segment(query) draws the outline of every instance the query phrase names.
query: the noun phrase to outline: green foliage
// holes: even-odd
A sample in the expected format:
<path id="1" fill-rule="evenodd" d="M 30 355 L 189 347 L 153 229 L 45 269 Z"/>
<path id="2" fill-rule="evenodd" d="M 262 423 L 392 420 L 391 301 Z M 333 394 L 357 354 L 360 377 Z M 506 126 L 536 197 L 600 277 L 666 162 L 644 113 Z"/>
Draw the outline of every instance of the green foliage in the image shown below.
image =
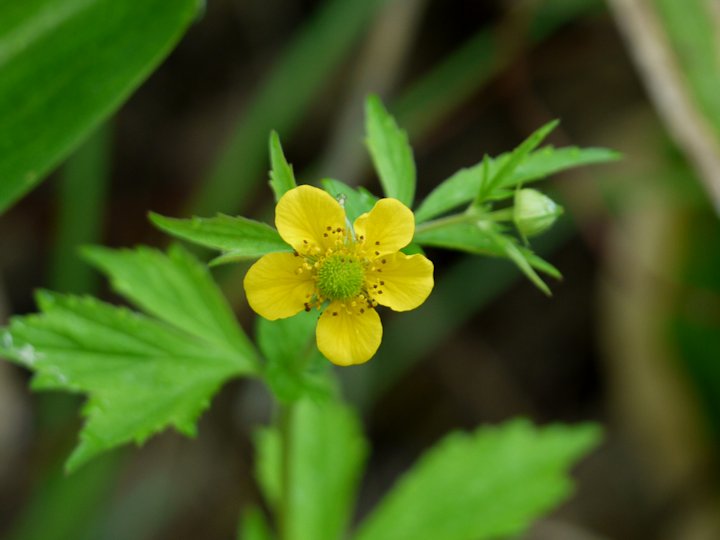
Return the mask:
<path id="1" fill-rule="evenodd" d="M 333 400 L 323 400 L 320 404 L 306 398 L 295 403 L 282 420 L 290 442 L 287 450 L 286 463 L 282 463 L 280 447 L 282 442 L 279 431 L 264 429 L 258 439 L 258 477 L 266 495 L 282 516 L 285 540 L 336 540 L 343 535 L 354 499 L 360 473 L 363 467 L 367 450 L 358 419 L 352 410 Z M 287 498 L 282 509 L 277 505 L 278 496 L 283 490 Z"/>
<path id="2" fill-rule="evenodd" d="M 515 186 L 543 179 L 550 175 L 575 167 L 591 164 L 609 162 L 619 159 L 620 155 L 615 151 L 599 148 L 587 148 L 567 147 L 558 149 L 548 146 L 528 154 L 517 166 L 514 170 L 505 176 L 499 187 L 502 192 L 499 198 L 508 198 L 513 195 Z M 459 170 L 432 191 L 416 211 L 416 219 L 418 223 L 429 220 L 457 207 L 471 202 L 480 190 L 483 179 L 483 163 L 481 162 L 472 167 Z M 512 156 L 509 152 L 490 159 L 487 165 L 490 177 L 496 175 Z"/>
<path id="3" fill-rule="evenodd" d="M 503 162 L 493 174 L 489 174 L 489 163 L 487 159 L 484 159 L 483 166 L 484 173 L 481 177 L 481 181 L 474 199 L 474 204 L 479 206 L 492 196 L 497 189 L 502 186 L 504 182 L 517 168 L 525 159 L 547 136 L 558 124 L 557 119 L 546 124 L 537 130 L 532 134 L 509 154 L 508 158 Z"/>
<path id="4" fill-rule="evenodd" d="M 279 200 L 284 193 L 296 187 L 296 182 L 293 171 L 292 166 L 288 164 L 283 152 L 278 134 L 272 130 L 269 143 L 269 150 L 271 163 L 270 180 L 270 185 L 275 195 L 275 201 Z"/>
<path id="5" fill-rule="evenodd" d="M 342 199 L 346 214 L 351 223 L 362 214 L 370 211 L 378 199 L 368 191 L 362 187 L 354 189 L 342 182 L 331 179 L 323 179 L 321 182 L 324 189 L 334 197 L 338 199 Z"/>
<path id="6" fill-rule="evenodd" d="M 273 536 L 263 514 L 257 508 L 253 507 L 244 511 L 238 532 L 237 540 L 273 540 Z"/>
<path id="7" fill-rule="evenodd" d="M 256 360 L 252 347 L 235 322 L 230 311 L 206 271 L 182 249 L 174 248 L 166 255 L 150 249 L 117 252 L 97 248 L 87 251 L 87 256 L 111 276 L 116 289 L 154 318 L 109 305 L 92 298 L 60 295 L 44 292 L 38 294 L 40 314 L 13 318 L 3 337 L 4 355 L 34 371 L 33 388 L 40 390 L 61 390 L 90 394 L 83 412 L 88 417 L 77 446 L 67 463 L 68 470 L 73 470 L 101 452 L 130 441 L 142 442 L 152 434 L 170 425 L 186 435 L 194 435 L 197 418 L 221 384 L 231 377 L 256 372 Z"/>
<path id="8" fill-rule="evenodd" d="M 315 331 L 318 315 L 316 311 L 302 312 L 292 317 L 274 321 L 258 317 L 257 324 L 257 342 L 260 350 L 267 361 L 263 371 L 266 382 L 280 401 L 287 402 L 297 400 L 304 396 L 320 398 L 330 395 L 331 383 L 328 363 L 315 346 Z"/>
<path id="9" fill-rule="evenodd" d="M 291 251 L 290 247 L 284 242 L 275 229 L 263 223 L 242 217 L 233 217 L 220 214 L 213 218 L 204 218 L 194 217 L 190 219 L 169 218 L 155 213 L 149 213 L 150 220 L 160 229 L 176 237 L 207 247 L 223 251 L 222 255 L 212 260 L 211 265 L 215 265 L 249 259 L 254 259 L 268 253 L 282 251 Z"/>
<path id="10" fill-rule="evenodd" d="M 412 150 L 408 142 L 407 134 L 398 127 L 394 119 L 387 111 L 378 97 L 370 96 L 366 102 L 366 142 L 386 197 L 394 197 L 407 206 L 412 208 L 416 184 L 416 171 Z"/>
<path id="11" fill-rule="evenodd" d="M 36 185 L 95 128 L 116 109 L 152 71 L 168 53 L 198 12 L 201 0 L 149 0 L 141 2 L 130 0 L 24 0 L 20 2 L 7 1 L 0 3 L 0 128 L 0 212 L 4 211 L 21 196 Z"/>
<path id="12" fill-rule="evenodd" d="M 499 427 L 482 428 L 471 434 L 454 433 L 447 437 L 420 459 L 419 463 L 401 479 L 391 492 L 362 524 L 354 540 L 479 540 L 519 534 L 537 517 L 565 499 L 571 491 L 571 483 L 566 474 L 567 469 L 582 455 L 598 443 L 599 431 L 593 424 L 573 427 L 555 426 L 536 428 L 526 421 L 514 421 Z"/>
<path id="13" fill-rule="evenodd" d="M 674 55 L 677 59 L 685 80 L 689 84 L 690 93 L 714 129 L 716 134 L 720 136 L 720 61 L 720 50 L 718 43 L 717 13 L 713 13 L 712 0 L 687 0 L 680 2 L 673 0 L 657 0 L 654 4 L 659 15 L 658 19 L 662 24 L 670 40 Z"/>
<path id="14" fill-rule="evenodd" d="M 495 222 L 484 220 L 479 215 L 476 220 L 468 222 L 457 222 L 435 228 L 420 231 L 413 238 L 419 245 L 439 247 L 464 251 L 470 253 L 498 257 L 506 257 L 513 261 L 524 274 L 541 290 L 546 294 L 550 295 L 550 290 L 534 270 L 536 269 L 558 279 L 562 278 L 560 272 L 552 265 L 535 254 L 527 248 L 519 245 L 516 239 L 503 233 L 503 229 Z"/>

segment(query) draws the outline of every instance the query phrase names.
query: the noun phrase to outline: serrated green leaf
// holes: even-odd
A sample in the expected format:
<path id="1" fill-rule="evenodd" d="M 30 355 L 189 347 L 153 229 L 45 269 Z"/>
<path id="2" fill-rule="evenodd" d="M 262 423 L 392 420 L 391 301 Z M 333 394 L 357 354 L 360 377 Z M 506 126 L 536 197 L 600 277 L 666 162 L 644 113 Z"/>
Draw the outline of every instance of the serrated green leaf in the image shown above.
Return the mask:
<path id="1" fill-rule="evenodd" d="M 486 155 L 483 161 L 483 173 L 478 191 L 473 202 L 476 206 L 480 205 L 492 195 L 496 189 L 503 186 L 505 179 L 510 177 L 517 168 L 526 158 L 549 134 L 558 125 L 559 121 L 553 120 L 535 131 L 517 147 L 512 151 L 506 161 L 491 175 L 489 173 L 489 159 Z"/>
<path id="2" fill-rule="evenodd" d="M 513 191 L 509 189 L 517 185 L 540 180 L 550 175 L 578 166 L 614 161 L 620 158 L 620 154 L 614 151 L 600 148 L 587 148 L 567 147 L 556 149 L 551 146 L 546 146 L 528 155 L 525 159 L 499 186 L 505 190 L 499 198 L 512 196 Z M 481 162 L 472 167 L 459 170 L 430 193 L 416 211 L 416 220 L 419 224 L 464 204 L 470 203 L 479 191 L 482 178 L 483 163 Z M 491 177 L 510 159 L 510 154 L 506 153 L 495 158 L 491 158 L 488 165 Z"/>
<path id="3" fill-rule="evenodd" d="M 479 220 L 475 222 L 456 223 L 419 232 L 414 236 L 414 241 L 420 245 L 459 250 L 475 254 L 509 258 L 541 291 L 550 296 L 550 290 L 537 274 L 534 269 L 541 271 L 557 279 L 561 279 L 561 274 L 556 268 L 536 255 L 528 249 L 518 245 L 515 239 L 502 233 L 502 229 L 496 223 Z"/>
<path id="4" fill-rule="evenodd" d="M 493 539 L 522 533 L 532 521 L 558 504 L 570 494 L 573 485 L 566 472 L 575 461 L 597 444 L 600 430 L 594 425 L 534 427 L 528 421 L 514 421 L 498 427 L 484 427 L 470 434 L 454 433 L 447 437 L 422 457 L 419 461 L 397 484 L 362 524 L 354 540 L 476 540 Z"/>
<path id="5" fill-rule="evenodd" d="M 366 142 L 375 168 L 386 196 L 396 198 L 411 209 L 413 203 L 416 185 L 416 171 L 412 150 L 408 142 L 407 134 L 398 127 L 394 119 L 387 111 L 377 96 L 369 96 L 366 102 Z"/>
<path id="6" fill-rule="evenodd" d="M 237 540 L 272 540 L 274 537 L 272 533 L 265 517 L 259 509 L 255 507 L 251 507 L 243 512 L 240 524 L 238 528 Z"/>
<path id="7" fill-rule="evenodd" d="M 155 213 L 150 213 L 149 218 L 160 229 L 176 237 L 207 247 L 220 250 L 225 253 L 213 261 L 213 265 L 257 258 L 265 254 L 280 251 L 291 251 L 292 248 L 285 243 L 274 228 L 266 224 L 243 217 L 233 217 L 221 214 L 211 218 L 204 218 L 194 217 L 190 219 L 169 218 Z"/>
<path id="8" fill-rule="evenodd" d="M 362 187 L 355 189 L 342 182 L 331 179 L 323 179 L 321 182 L 323 188 L 330 194 L 338 200 L 342 199 L 347 218 L 352 222 L 364 213 L 369 212 L 379 199 Z"/>
<path id="9" fill-rule="evenodd" d="M 80 435 L 80 441 L 67 463 L 67 470 L 72 471 L 98 454 L 131 441 L 141 443 L 154 433 L 171 426 L 190 437 L 195 434 L 195 422 L 221 384 L 227 379 L 250 371 L 252 360 L 204 335 L 201 328 L 187 329 L 181 325 L 164 322 L 87 297 L 64 296 L 42 291 L 38 296 L 39 314 L 13 318 L 3 337 L 5 352 L 10 358 L 34 371 L 33 388 L 39 390 L 57 390 L 86 393 L 90 396 L 82 413 L 88 418 Z"/>
<path id="10" fill-rule="evenodd" d="M 287 460 L 288 465 L 284 522 L 286 540 L 336 540 L 343 537 L 355 495 L 357 485 L 367 452 L 367 444 L 362 435 L 359 420 L 351 409 L 333 400 L 325 400 L 319 403 L 304 399 L 296 402 L 289 410 L 287 420 L 291 443 Z M 282 485 L 280 434 L 274 429 L 267 428 L 260 431 L 256 439 L 258 455 L 258 477 L 266 495 L 276 505 Z"/>
<path id="11" fill-rule="evenodd" d="M 266 382 L 280 401 L 287 402 L 294 401 L 304 396 L 311 396 L 316 399 L 329 396 L 331 392 L 330 365 L 318 350 L 315 344 L 315 329 L 317 324 L 318 314 L 315 310 L 308 313 L 303 311 L 293 317 L 272 321 L 262 318 L 257 318 L 257 345 L 267 361 L 263 371 Z"/>
<path id="12" fill-rule="evenodd" d="M 99 247 L 88 247 L 83 250 L 84 258 L 108 276 L 114 289 L 147 313 L 191 334 L 197 335 L 221 348 L 235 354 L 245 370 L 254 371 L 256 366 L 256 355 L 253 347 L 238 324 L 232 311 L 206 269 L 184 249 L 177 245 L 171 247 L 166 255 L 159 251 L 144 246 L 133 250 L 115 250 Z"/>
<path id="13" fill-rule="evenodd" d="M 24 0 L 0 2 L 0 156 L 0 213 L 6 209 L 20 197 L 35 186 L 95 128 L 114 111 L 166 56 L 196 15 L 202 2 L 198 0 L 147 0 L 142 2 L 126 0 Z"/>
<path id="14" fill-rule="evenodd" d="M 269 150 L 271 163 L 270 180 L 270 184 L 275 196 L 277 202 L 284 193 L 296 187 L 296 182 L 292 167 L 287 161 L 284 155 L 278 134 L 273 130 L 270 135 Z"/>

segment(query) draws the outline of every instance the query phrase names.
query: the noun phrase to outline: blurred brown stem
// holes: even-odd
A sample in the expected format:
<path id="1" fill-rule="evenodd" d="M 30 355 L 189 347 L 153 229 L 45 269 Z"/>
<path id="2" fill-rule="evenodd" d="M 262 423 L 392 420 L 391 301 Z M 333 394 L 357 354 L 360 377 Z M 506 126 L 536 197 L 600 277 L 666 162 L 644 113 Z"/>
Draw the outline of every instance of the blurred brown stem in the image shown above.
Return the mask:
<path id="1" fill-rule="evenodd" d="M 661 23 L 651 3 L 646 0 L 608 0 L 614 12 L 616 20 L 644 81 L 648 92 L 671 135 L 688 158 L 703 184 L 718 214 L 720 214 L 720 142 L 711 128 L 690 97 L 679 68 L 662 29 Z"/>

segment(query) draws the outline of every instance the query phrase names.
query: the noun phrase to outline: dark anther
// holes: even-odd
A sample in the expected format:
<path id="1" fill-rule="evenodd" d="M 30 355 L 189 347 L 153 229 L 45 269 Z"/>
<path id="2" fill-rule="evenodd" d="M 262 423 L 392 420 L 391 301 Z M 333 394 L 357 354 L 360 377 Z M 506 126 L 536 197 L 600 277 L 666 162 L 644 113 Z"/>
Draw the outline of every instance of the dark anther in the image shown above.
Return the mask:
<path id="1" fill-rule="evenodd" d="M 380 241 L 376 241 L 375 244 L 376 245 L 380 245 Z"/>
<path id="2" fill-rule="evenodd" d="M 328 233 L 324 233 L 323 235 L 324 237 L 328 237 Z"/>
<path id="3" fill-rule="evenodd" d="M 310 312 L 311 310 L 310 304 L 306 303 L 304 304 L 304 308 L 306 312 Z"/>
<path id="4" fill-rule="evenodd" d="M 333 317 L 334 316 L 336 316 L 339 314 L 336 312 L 332 312 Z"/>
<path id="5" fill-rule="evenodd" d="M 364 308 L 361 308 L 360 311 L 361 314 L 365 312 Z"/>
<path id="6" fill-rule="evenodd" d="M 380 252 L 379 251 L 375 251 L 375 255 L 378 256 L 380 255 Z"/>
<path id="7" fill-rule="evenodd" d="M 298 252 L 294 250 L 293 253 L 295 257 L 299 256 L 299 253 Z"/>
<path id="8" fill-rule="evenodd" d="M 384 264 L 386 264 L 386 259 L 382 259 L 381 263 Z"/>
<path id="9" fill-rule="evenodd" d="M 378 290 L 378 294 L 383 294 L 383 291 L 382 290 Z"/>
<path id="10" fill-rule="evenodd" d="M 331 232 L 332 228 L 331 226 L 327 226 L 326 228 L 329 232 L 330 230 Z"/>
<path id="11" fill-rule="evenodd" d="M 385 284 L 385 282 L 381 280 L 380 283 L 381 286 Z"/>

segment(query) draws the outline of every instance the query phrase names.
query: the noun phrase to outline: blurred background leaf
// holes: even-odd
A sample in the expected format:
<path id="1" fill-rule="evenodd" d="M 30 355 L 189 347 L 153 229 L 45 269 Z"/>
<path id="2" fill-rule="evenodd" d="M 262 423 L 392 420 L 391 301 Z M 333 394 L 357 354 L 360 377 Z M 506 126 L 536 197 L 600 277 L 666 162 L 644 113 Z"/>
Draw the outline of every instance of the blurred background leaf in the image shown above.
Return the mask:
<path id="1" fill-rule="evenodd" d="M 0 126 L 0 213 L 39 182 L 95 128 L 114 111 L 153 70 L 169 52 L 198 12 L 202 0 L 181 0 L 169 3 L 158 0 L 139 2 L 128 0 L 30 0 L 21 2 L 0 2 Z"/>

